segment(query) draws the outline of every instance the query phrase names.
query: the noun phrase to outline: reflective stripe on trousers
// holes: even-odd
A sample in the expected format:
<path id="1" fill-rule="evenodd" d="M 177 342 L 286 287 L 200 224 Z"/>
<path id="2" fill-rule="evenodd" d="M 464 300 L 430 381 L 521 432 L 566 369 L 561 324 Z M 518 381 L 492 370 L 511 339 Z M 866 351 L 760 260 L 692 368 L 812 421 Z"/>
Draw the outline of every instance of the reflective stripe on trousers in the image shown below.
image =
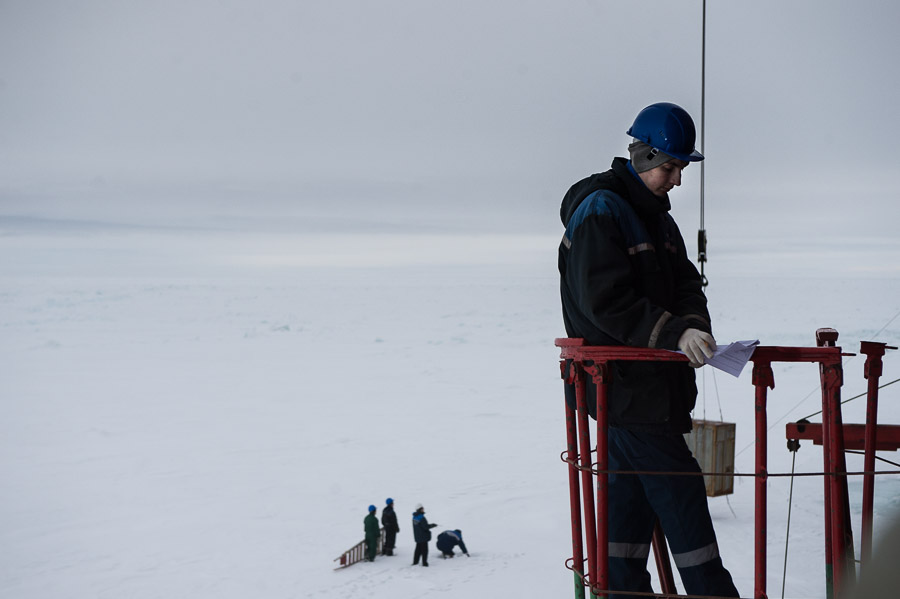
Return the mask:
<path id="1" fill-rule="evenodd" d="M 704 547 L 695 550 L 682 553 L 673 553 L 672 557 L 678 569 L 698 566 L 718 558 L 719 554 L 717 543 L 712 543 Z M 648 560 L 651 548 L 651 544 L 627 543 L 619 543 L 609 542 L 608 547 L 609 557 Z"/>

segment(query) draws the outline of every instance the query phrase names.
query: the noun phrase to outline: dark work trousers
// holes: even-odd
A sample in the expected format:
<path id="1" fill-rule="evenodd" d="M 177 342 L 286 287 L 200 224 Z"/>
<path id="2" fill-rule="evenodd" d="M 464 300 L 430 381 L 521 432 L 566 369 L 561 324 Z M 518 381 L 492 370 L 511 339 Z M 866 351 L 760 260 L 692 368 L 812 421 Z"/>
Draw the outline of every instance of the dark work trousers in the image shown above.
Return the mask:
<path id="1" fill-rule="evenodd" d="M 416 548 L 415 548 L 413 565 L 417 565 L 419 561 L 420 555 L 422 559 L 423 566 L 427 566 L 428 548 L 428 542 L 421 542 L 416 544 Z"/>
<path id="2" fill-rule="evenodd" d="M 392 555 L 393 550 L 395 546 L 396 532 L 392 530 L 385 529 L 385 540 L 383 546 L 382 553 L 385 555 Z"/>
<path id="3" fill-rule="evenodd" d="M 709 512 L 703 477 L 690 476 L 609 474 L 609 547 L 610 591 L 629 590 L 652 593 L 647 565 L 655 520 L 659 519 L 684 585 L 686 594 L 739 597 L 729 572 L 723 566 Z M 609 427 L 609 470 L 683 472 L 701 472 L 700 468 L 680 434 L 652 434 Z M 628 595 L 610 595 L 610 597 L 624 597 Z"/>
<path id="4" fill-rule="evenodd" d="M 369 536 L 367 535 L 365 539 L 366 551 L 366 559 L 369 561 L 374 561 L 377 552 L 378 536 Z"/>

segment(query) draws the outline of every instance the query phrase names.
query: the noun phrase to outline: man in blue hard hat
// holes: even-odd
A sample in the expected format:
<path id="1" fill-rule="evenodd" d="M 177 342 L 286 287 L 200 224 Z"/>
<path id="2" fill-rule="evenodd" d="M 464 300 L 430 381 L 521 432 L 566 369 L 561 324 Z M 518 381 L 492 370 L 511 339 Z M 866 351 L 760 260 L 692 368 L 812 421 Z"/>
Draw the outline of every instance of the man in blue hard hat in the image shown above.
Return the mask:
<path id="1" fill-rule="evenodd" d="M 368 509 L 368 514 L 364 520 L 365 541 L 366 551 L 366 561 L 374 561 L 377 551 L 378 542 L 380 535 L 380 530 L 378 520 L 376 516 L 376 506 L 370 505 Z"/>
<path id="2" fill-rule="evenodd" d="M 684 351 L 691 362 L 612 362 L 608 396 L 609 469 L 614 471 L 701 472 L 682 435 L 691 430 L 691 414 L 697 393 L 693 368 L 700 367 L 717 349 L 699 273 L 687 256 L 684 241 L 670 213 L 669 192 L 681 184 L 682 170 L 705 157 L 694 148 L 696 135 L 693 120 L 683 108 L 671 103 L 656 103 L 642 109 L 626 133 L 634 139 L 628 147 L 629 158 L 614 158 L 611 169 L 585 178 L 571 186 L 563 199 L 560 216 L 566 229 L 558 251 L 563 317 L 568 337 L 585 339 L 588 345 L 627 346 Z M 647 565 L 654 526 L 659 519 L 688 595 L 739 596 L 721 560 L 701 476 L 609 474 L 609 588 L 613 591 L 652 592 Z M 566 384 L 566 401 L 575 408 L 574 387 Z M 597 397 L 591 377 L 587 377 L 587 398 Z M 594 401 L 588 401 L 590 415 L 596 418 Z"/>
<path id="3" fill-rule="evenodd" d="M 381 522 L 385 531 L 385 539 L 382 551 L 382 555 L 391 556 L 395 547 L 396 534 L 400 531 L 397 518 L 394 508 L 394 500 L 391 498 L 386 498 L 386 505 L 382 511 Z"/>

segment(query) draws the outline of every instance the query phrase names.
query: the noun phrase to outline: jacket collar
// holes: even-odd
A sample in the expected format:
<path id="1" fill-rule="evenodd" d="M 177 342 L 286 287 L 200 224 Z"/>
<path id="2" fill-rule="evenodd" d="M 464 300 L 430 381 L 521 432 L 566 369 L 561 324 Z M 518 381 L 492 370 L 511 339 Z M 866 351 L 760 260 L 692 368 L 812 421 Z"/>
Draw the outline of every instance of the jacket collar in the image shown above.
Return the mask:
<path id="1" fill-rule="evenodd" d="M 668 212 L 672 208 L 667 194 L 662 197 L 655 196 L 646 186 L 633 168 L 630 162 L 624 158 L 618 157 L 612 161 L 612 170 L 625 185 L 627 189 L 628 199 L 639 213 L 650 215 Z"/>

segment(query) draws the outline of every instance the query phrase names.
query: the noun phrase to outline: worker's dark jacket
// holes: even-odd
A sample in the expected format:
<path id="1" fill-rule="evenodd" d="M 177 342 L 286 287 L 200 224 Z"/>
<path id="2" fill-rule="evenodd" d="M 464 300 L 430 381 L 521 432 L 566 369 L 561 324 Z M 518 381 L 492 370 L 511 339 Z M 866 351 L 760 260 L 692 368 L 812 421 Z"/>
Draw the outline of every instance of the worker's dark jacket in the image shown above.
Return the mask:
<path id="1" fill-rule="evenodd" d="M 417 543 L 424 543 L 431 540 L 432 534 L 430 529 L 436 526 L 436 524 L 429 524 L 423 513 L 414 512 L 412 521 L 414 536 L 414 541 Z"/>
<path id="2" fill-rule="evenodd" d="M 461 532 L 453 531 L 448 530 L 440 533 L 437 538 L 436 546 L 441 551 L 445 553 L 453 553 L 453 548 L 458 545 L 463 553 L 468 553 L 467 549 L 462 539 Z"/>
<path id="3" fill-rule="evenodd" d="M 400 531 L 397 518 L 394 509 L 392 505 L 388 505 L 382 510 L 381 522 L 387 532 L 391 532 L 395 533 Z"/>
<path id="4" fill-rule="evenodd" d="M 609 171 L 593 175 L 574 184 L 563 198 L 561 218 L 566 230 L 559 248 L 559 265 L 564 323 L 568 336 L 584 338 L 589 345 L 617 345 L 674 350 L 681 335 L 687 327 L 712 332 L 699 274 L 687 256 L 683 239 L 669 212 L 669 199 L 655 197 L 638 177 L 624 158 L 615 158 Z M 676 433 L 687 432 L 691 427 L 690 414 L 697 394 L 693 370 L 685 363 L 613 362 L 609 402 L 610 425 L 636 430 Z M 589 412 L 594 416 L 594 387 L 588 377 Z M 567 386 L 566 396 L 573 408 L 575 400 L 573 386 Z"/>
<path id="5" fill-rule="evenodd" d="M 374 512 L 370 512 L 364 519 L 364 525 L 365 535 L 367 539 L 377 538 L 380 534 L 380 530 L 377 517 L 376 517 Z"/>

